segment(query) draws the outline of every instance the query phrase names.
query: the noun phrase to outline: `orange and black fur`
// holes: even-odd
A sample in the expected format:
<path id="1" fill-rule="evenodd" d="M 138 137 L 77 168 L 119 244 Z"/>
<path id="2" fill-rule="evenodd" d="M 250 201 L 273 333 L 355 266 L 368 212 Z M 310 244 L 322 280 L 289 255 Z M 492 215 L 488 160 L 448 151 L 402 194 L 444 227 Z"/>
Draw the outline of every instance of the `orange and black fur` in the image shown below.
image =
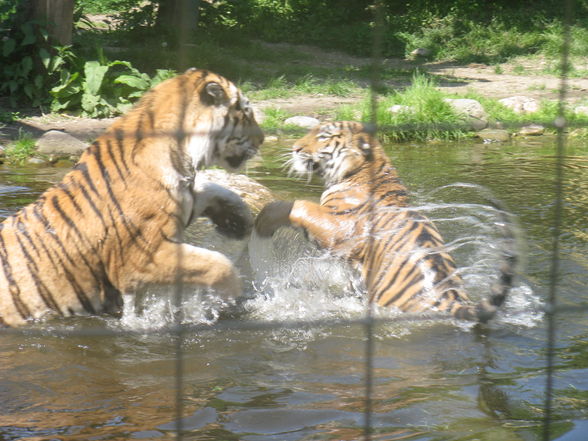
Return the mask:
<path id="1" fill-rule="evenodd" d="M 263 138 L 248 102 L 236 86 L 221 76 L 204 70 L 190 69 L 185 73 L 160 84 L 146 94 L 133 109 L 119 119 L 83 153 L 78 163 L 59 184 L 49 189 L 36 201 L 5 220 L 0 226 L 0 325 L 17 326 L 38 318 L 80 314 L 121 313 L 122 294 L 132 293 L 150 285 L 168 285 L 179 281 L 183 284 L 210 287 L 227 296 L 237 296 L 241 291 L 240 279 L 231 262 L 222 254 L 183 243 L 184 229 L 195 216 L 209 216 L 223 233 L 237 237 L 244 237 L 252 228 L 252 218 L 246 206 L 238 196 L 228 190 L 197 182 L 197 171 L 208 165 L 216 164 L 228 169 L 236 169 L 257 152 Z"/>
<path id="2" fill-rule="evenodd" d="M 321 124 L 295 143 L 290 161 L 293 171 L 300 174 L 318 173 L 324 180 L 326 188 L 321 197 L 320 204 L 304 200 L 274 202 L 266 205 L 256 220 L 255 231 L 262 237 L 269 237 L 281 226 L 301 227 L 321 247 L 359 267 L 370 300 L 382 306 L 393 306 L 406 312 L 439 311 L 449 312 L 456 318 L 485 322 L 493 316 L 497 308 L 503 303 L 512 283 L 513 268 L 516 258 L 511 251 L 505 251 L 500 280 L 492 289 L 491 296 L 476 305 L 471 302 L 464 290 L 462 278 L 457 274 L 454 260 L 444 249 L 444 242 L 438 230 L 430 220 L 409 208 L 407 191 L 375 136 L 374 131 L 357 122 L 335 122 Z"/>

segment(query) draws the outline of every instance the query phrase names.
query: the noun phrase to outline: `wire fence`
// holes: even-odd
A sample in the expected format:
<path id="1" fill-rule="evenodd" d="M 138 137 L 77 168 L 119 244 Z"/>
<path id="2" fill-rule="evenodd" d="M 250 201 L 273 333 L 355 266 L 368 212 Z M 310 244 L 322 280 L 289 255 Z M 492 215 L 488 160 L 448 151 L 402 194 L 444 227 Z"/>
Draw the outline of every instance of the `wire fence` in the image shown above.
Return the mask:
<path id="1" fill-rule="evenodd" d="M 174 294 L 174 324 L 165 328 L 137 330 L 106 328 L 54 328 L 50 329 L 34 328 L 18 328 L 1 330 L 3 334 L 28 336 L 93 337 L 142 336 L 152 334 L 167 335 L 173 338 L 175 349 L 175 438 L 182 441 L 184 434 L 183 422 L 184 410 L 184 361 L 183 344 L 187 336 L 210 330 L 222 331 L 239 330 L 252 331 L 282 329 L 299 329 L 303 327 L 327 327 L 341 324 L 362 326 L 365 333 L 364 387 L 365 398 L 363 432 L 363 440 L 368 441 L 372 439 L 372 399 L 374 384 L 374 327 L 392 321 L 396 323 L 447 319 L 447 314 L 431 313 L 414 315 L 408 313 L 390 318 L 374 317 L 370 302 L 367 306 L 364 317 L 359 319 L 333 319 L 282 321 L 247 321 L 236 319 L 224 319 L 212 324 L 183 324 L 182 278 L 178 274 Z M 559 115 L 554 124 L 557 130 L 557 142 L 556 163 L 553 171 L 555 178 L 555 190 L 554 219 L 552 243 L 549 292 L 547 301 L 542 310 L 546 318 L 547 330 L 546 341 L 546 375 L 544 413 L 542 436 L 546 441 L 552 438 L 551 430 L 555 368 L 554 361 L 554 349 L 556 342 L 556 315 L 588 310 L 588 303 L 568 306 L 558 304 L 558 284 L 560 268 L 560 238 L 563 215 L 563 187 L 564 159 L 566 152 L 566 130 L 570 127 L 567 123 L 565 117 L 568 74 L 570 70 L 569 53 L 573 0 L 564 0 L 564 42 L 561 53 L 561 74 L 558 103 Z M 371 123 L 378 128 L 377 111 L 378 93 L 383 60 L 382 56 L 383 8 L 381 2 L 376 1 L 373 8 L 375 24 L 373 42 L 370 86 L 371 108 Z M 180 40 L 186 41 L 188 33 L 184 29 L 180 34 Z M 189 1 L 184 1 L 185 7 L 194 7 Z"/>

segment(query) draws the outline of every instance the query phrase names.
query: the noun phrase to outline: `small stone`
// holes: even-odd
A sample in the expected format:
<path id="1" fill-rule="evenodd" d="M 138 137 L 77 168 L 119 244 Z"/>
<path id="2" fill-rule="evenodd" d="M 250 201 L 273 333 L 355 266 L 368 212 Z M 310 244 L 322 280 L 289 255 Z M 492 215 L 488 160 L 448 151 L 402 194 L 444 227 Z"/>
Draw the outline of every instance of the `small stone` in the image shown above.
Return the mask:
<path id="1" fill-rule="evenodd" d="M 294 125 L 303 128 L 307 129 L 311 129 L 320 124 L 319 120 L 315 118 L 306 116 L 295 116 L 289 118 L 285 120 L 285 124 L 290 125 Z"/>
<path id="2" fill-rule="evenodd" d="M 427 57 L 431 55 L 431 50 L 426 48 L 417 48 L 410 52 L 410 55 L 413 57 Z"/>
<path id="3" fill-rule="evenodd" d="M 391 106 L 387 109 L 390 113 L 394 114 L 405 113 L 411 113 L 414 111 L 412 107 L 404 105 L 397 105 L 399 104 Z"/>
<path id="4" fill-rule="evenodd" d="M 37 166 L 41 166 L 46 164 L 46 161 L 40 158 L 35 157 L 31 157 L 25 162 L 29 165 Z"/>
<path id="5" fill-rule="evenodd" d="M 64 132 L 56 130 L 50 130 L 42 135 L 37 141 L 36 145 L 38 153 L 49 155 L 53 154 L 66 156 L 69 155 L 78 155 L 87 148 L 86 144 L 74 137 Z"/>
<path id="6" fill-rule="evenodd" d="M 588 116 L 588 106 L 578 106 L 574 109 L 574 113 L 581 115 Z"/>
<path id="7" fill-rule="evenodd" d="M 484 140 L 484 142 L 506 142 L 510 140 L 510 135 L 508 131 L 499 129 L 492 129 L 486 128 L 476 133 L 476 136 Z"/>
<path id="8" fill-rule="evenodd" d="M 445 99 L 444 101 L 448 103 L 452 107 L 455 112 L 463 117 L 472 130 L 481 130 L 487 127 L 488 125 L 487 115 L 482 105 L 476 100 L 459 98 L 461 99 Z"/>
<path id="9" fill-rule="evenodd" d="M 66 159 L 58 159 L 58 160 L 52 163 L 54 167 L 61 168 L 70 168 L 74 165 L 74 161 L 73 161 Z"/>
<path id="10" fill-rule="evenodd" d="M 545 131 L 545 127 L 539 124 L 532 124 L 523 127 L 519 130 L 518 134 L 522 136 L 538 136 L 543 135 Z"/>
<path id="11" fill-rule="evenodd" d="M 509 98 L 500 99 L 499 102 L 506 107 L 512 109 L 516 113 L 521 114 L 532 113 L 538 111 L 540 107 L 538 101 L 532 98 L 523 96 L 514 96 Z"/>
<path id="12" fill-rule="evenodd" d="M 269 136 L 265 136 L 264 142 L 273 143 L 271 142 L 276 142 L 280 139 L 277 136 L 273 135 L 267 135 Z"/>

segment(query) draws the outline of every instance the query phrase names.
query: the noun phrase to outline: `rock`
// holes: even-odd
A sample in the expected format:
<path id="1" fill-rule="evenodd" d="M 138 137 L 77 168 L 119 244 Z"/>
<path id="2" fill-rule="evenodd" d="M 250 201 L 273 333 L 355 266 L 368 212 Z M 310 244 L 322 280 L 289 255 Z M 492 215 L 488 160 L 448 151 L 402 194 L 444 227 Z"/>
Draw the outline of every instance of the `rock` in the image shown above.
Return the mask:
<path id="1" fill-rule="evenodd" d="M 471 99 L 465 99 L 445 99 L 444 101 L 448 103 L 458 115 L 463 117 L 472 130 L 482 130 L 488 126 L 488 120 L 487 115 L 482 105 L 477 100 Z"/>
<path id="2" fill-rule="evenodd" d="M 404 105 L 393 105 L 387 109 L 390 113 L 394 114 L 403 113 L 411 113 L 415 111 L 412 107 Z"/>
<path id="3" fill-rule="evenodd" d="M 26 163 L 29 165 L 36 166 L 42 166 L 46 164 L 46 163 L 47 162 L 42 159 L 34 157 L 30 157 L 32 158 L 27 159 Z"/>
<path id="4" fill-rule="evenodd" d="M 581 115 L 588 116 L 588 106 L 578 106 L 574 109 L 574 113 Z"/>
<path id="5" fill-rule="evenodd" d="M 78 156 L 87 148 L 86 144 L 74 137 L 66 133 L 56 130 L 50 130 L 42 135 L 37 141 L 36 145 L 37 147 L 37 151 L 41 154 L 52 155 L 60 155 L 67 156 L 74 155 Z"/>
<path id="6" fill-rule="evenodd" d="M 426 48 L 417 48 L 410 52 L 410 55 L 415 58 L 422 57 L 427 57 L 431 55 L 431 50 Z"/>
<path id="7" fill-rule="evenodd" d="M 577 128 L 569 132 L 568 137 L 571 138 L 584 138 L 588 137 L 588 128 Z"/>
<path id="8" fill-rule="evenodd" d="M 52 166 L 59 168 L 71 168 L 76 163 L 70 159 L 64 159 L 66 158 L 62 159 L 58 159 L 54 162 L 52 162 Z"/>
<path id="9" fill-rule="evenodd" d="M 276 142 L 280 139 L 276 136 L 274 135 L 269 135 L 265 136 L 264 142 L 269 142 L 267 143 Z"/>
<path id="10" fill-rule="evenodd" d="M 510 140 L 510 135 L 508 131 L 500 129 L 492 129 L 486 128 L 476 133 L 476 136 L 484 140 L 484 142 L 506 142 Z"/>
<path id="11" fill-rule="evenodd" d="M 254 213 L 258 212 L 268 203 L 276 198 L 269 189 L 263 185 L 243 174 L 230 173 L 220 169 L 206 169 L 198 172 L 199 176 L 203 176 L 209 181 L 215 183 L 231 190 L 240 196 L 249 206 Z"/>
<path id="12" fill-rule="evenodd" d="M 320 124 L 319 120 L 315 118 L 306 116 L 295 116 L 289 118 L 285 120 L 285 124 L 294 125 L 303 128 L 307 129 L 311 129 Z"/>
<path id="13" fill-rule="evenodd" d="M 532 98 L 523 96 L 515 96 L 502 99 L 498 101 L 506 107 L 512 109 L 516 113 L 522 114 L 527 113 L 532 113 L 538 111 L 540 107 L 538 101 Z"/>
<path id="14" fill-rule="evenodd" d="M 519 130 L 518 134 L 522 136 L 539 136 L 544 134 L 545 128 L 543 125 L 537 124 L 532 124 L 523 127 Z"/>
<path id="15" fill-rule="evenodd" d="M 241 197 L 249 207 L 253 215 L 257 215 L 266 204 L 276 199 L 268 188 L 245 175 L 231 173 L 218 169 L 198 171 L 199 176 L 203 175 L 207 180 L 222 186 L 232 191 Z M 245 256 L 249 237 L 242 240 L 231 239 L 218 233 L 210 220 L 206 218 L 197 218 L 186 230 L 186 241 L 192 244 L 221 252 L 235 262 L 244 263 L 239 260 Z"/>

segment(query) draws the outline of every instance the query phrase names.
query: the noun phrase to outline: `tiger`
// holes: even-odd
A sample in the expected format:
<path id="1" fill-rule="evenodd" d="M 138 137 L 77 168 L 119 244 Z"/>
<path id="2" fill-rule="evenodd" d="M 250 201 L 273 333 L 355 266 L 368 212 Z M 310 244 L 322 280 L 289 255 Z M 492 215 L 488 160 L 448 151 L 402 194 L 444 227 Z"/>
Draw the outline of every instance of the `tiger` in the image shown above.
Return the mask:
<path id="1" fill-rule="evenodd" d="M 206 70 L 192 68 L 157 85 L 149 91 L 124 115 L 120 117 L 82 153 L 77 163 L 59 183 L 48 189 L 35 201 L 0 223 L 0 326 L 17 327 L 34 321 L 78 315 L 122 315 L 123 297 L 151 286 L 191 286 L 211 288 L 225 298 L 240 296 L 242 288 L 240 276 L 230 260 L 221 253 L 184 243 L 184 230 L 198 216 L 209 217 L 221 233 L 230 237 L 245 238 L 253 229 L 253 218 L 246 205 L 237 194 L 216 184 L 198 178 L 198 171 L 208 166 L 217 165 L 229 171 L 235 171 L 257 153 L 264 137 L 248 100 L 234 84 L 222 76 Z"/>
<path id="2" fill-rule="evenodd" d="M 293 144 L 290 169 L 300 175 L 318 174 L 324 181 L 325 189 L 320 198 L 320 203 L 303 200 L 272 202 L 264 206 L 255 221 L 254 231 L 260 238 L 269 238 L 282 226 L 300 228 L 321 248 L 349 262 L 359 270 L 369 301 L 384 307 L 394 307 L 403 312 L 419 313 L 436 312 L 469 321 L 486 322 L 492 318 L 505 300 L 512 285 L 517 256 L 514 247 L 514 234 L 506 222 L 497 223 L 505 228 L 505 244 L 500 269 L 500 275 L 488 298 L 476 303 L 470 300 L 464 288 L 464 282 L 456 270 L 454 259 L 445 251 L 443 238 L 432 221 L 410 208 L 408 191 L 375 135 L 373 126 L 351 121 L 323 122 Z M 508 214 L 500 209 L 504 220 Z"/>

